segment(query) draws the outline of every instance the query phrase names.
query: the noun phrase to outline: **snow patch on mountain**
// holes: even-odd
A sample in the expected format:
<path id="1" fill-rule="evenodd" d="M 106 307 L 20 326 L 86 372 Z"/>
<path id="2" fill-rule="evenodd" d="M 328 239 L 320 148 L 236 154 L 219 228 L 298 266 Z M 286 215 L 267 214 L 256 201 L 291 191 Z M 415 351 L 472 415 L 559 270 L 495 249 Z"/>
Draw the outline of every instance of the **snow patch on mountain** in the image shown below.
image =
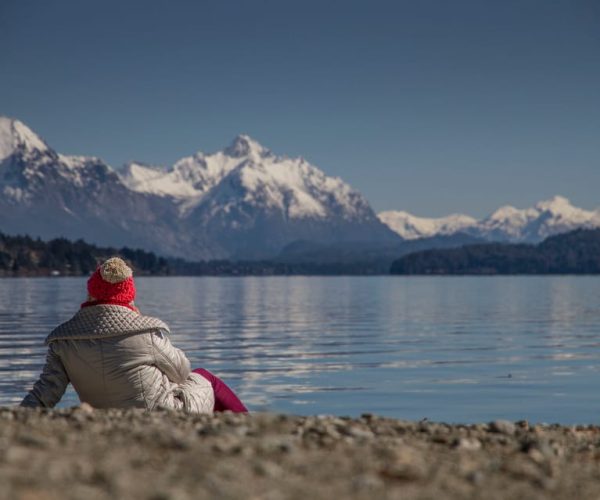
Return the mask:
<path id="1" fill-rule="evenodd" d="M 154 194 L 160 196 L 170 196 L 177 199 L 182 198 L 187 198 L 196 195 L 196 191 L 190 183 L 183 179 L 178 171 L 167 172 L 161 167 L 150 166 L 135 162 L 131 162 L 126 165 L 120 174 L 123 182 L 130 189 L 138 192 Z"/>
<path id="2" fill-rule="evenodd" d="M 66 170 L 73 171 L 79 170 L 85 167 L 85 165 L 91 162 L 99 162 L 103 161 L 96 157 L 80 156 L 70 156 L 61 154 L 57 154 L 58 158 L 63 167 L 65 167 Z"/>
<path id="3" fill-rule="evenodd" d="M 435 218 L 428 218 L 418 217 L 404 211 L 385 211 L 378 214 L 379 219 L 394 231 L 405 239 L 410 240 L 441 235 L 448 235 L 460 232 L 475 225 L 478 221 L 472 217 L 461 214 L 453 214 L 445 217 Z"/>

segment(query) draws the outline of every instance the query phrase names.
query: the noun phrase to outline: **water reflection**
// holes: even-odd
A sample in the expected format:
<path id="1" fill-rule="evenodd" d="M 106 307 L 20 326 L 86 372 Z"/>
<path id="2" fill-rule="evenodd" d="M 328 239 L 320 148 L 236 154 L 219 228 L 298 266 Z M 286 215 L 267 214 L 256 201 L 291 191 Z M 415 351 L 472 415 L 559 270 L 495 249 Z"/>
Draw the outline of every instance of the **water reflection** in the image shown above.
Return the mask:
<path id="1" fill-rule="evenodd" d="M 460 421 L 478 421 L 500 418 L 571 422 L 593 422 L 600 408 L 591 395 L 599 381 L 600 311 L 595 298 L 600 295 L 600 277 L 351 278 L 277 277 L 269 278 L 138 278 L 138 304 L 144 313 L 160 317 L 172 326 L 173 342 L 186 351 L 194 366 L 204 366 L 225 378 L 254 410 L 352 415 L 367 411 L 400 417 Z M 38 279 L 0 279 L 0 404 L 16 404 L 35 379 L 45 357 L 44 338 L 53 327 L 71 317 L 84 297 L 84 278 Z M 77 396 L 70 390 L 62 405 L 74 404 Z"/>

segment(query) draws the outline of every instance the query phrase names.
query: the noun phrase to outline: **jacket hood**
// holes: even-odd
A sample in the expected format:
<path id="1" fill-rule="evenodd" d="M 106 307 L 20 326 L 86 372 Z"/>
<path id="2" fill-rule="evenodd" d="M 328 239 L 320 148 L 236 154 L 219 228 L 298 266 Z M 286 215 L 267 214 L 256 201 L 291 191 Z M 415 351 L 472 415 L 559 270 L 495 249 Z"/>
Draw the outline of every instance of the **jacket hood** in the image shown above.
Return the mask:
<path id="1" fill-rule="evenodd" d="M 98 305 L 90 307 L 83 308 L 68 321 L 60 325 L 51 332 L 45 340 L 46 344 L 59 340 L 72 339 L 70 340 L 93 339 L 147 333 L 160 330 L 170 333 L 169 327 L 160 319 L 142 315 L 125 307 L 114 305 Z"/>

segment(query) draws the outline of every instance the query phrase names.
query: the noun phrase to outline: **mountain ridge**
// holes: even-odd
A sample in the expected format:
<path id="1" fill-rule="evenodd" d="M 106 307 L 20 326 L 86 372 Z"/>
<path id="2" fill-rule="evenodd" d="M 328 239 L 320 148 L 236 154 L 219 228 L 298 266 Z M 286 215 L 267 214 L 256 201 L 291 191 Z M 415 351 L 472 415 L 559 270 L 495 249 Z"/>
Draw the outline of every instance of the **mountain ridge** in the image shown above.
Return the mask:
<path id="1" fill-rule="evenodd" d="M 386 211 L 378 214 L 380 220 L 405 239 L 411 239 L 465 233 L 475 237 L 490 241 L 536 243 L 550 236 L 571 231 L 578 228 L 593 228 L 600 227 L 600 209 L 590 211 L 573 206 L 567 198 L 557 195 L 552 198 L 538 202 L 533 207 L 521 209 L 508 205 L 500 207 L 486 217 L 478 220 L 465 214 L 458 214 L 437 218 L 422 218 L 403 211 Z"/>
<path id="2" fill-rule="evenodd" d="M 573 206 L 566 198 L 558 196 L 525 209 L 503 206 L 481 220 L 460 214 L 435 219 L 419 218 L 407 212 L 391 211 L 375 214 L 366 198 L 338 177 L 329 176 L 301 157 L 293 158 L 276 154 L 248 135 L 240 134 L 225 148 L 211 153 L 197 152 L 166 166 L 130 162 L 118 171 L 97 157 L 65 155 L 57 152 L 26 125 L 15 119 L 0 116 L 0 230 L 15 234 L 26 233 L 47 238 L 61 237 L 82 238 L 94 244 L 144 248 L 162 255 L 195 261 L 215 259 L 274 259 L 289 245 L 297 241 L 310 241 L 330 254 L 332 248 L 356 245 L 361 253 L 363 244 L 385 252 L 404 241 L 422 240 L 447 245 L 453 240 L 460 243 L 465 236 L 479 240 L 535 243 L 549 236 L 580 228 L 600 227 L 600 210 L 588 211 Z"/>
<path id="3" fill-rule="evenodd" d="M 365 198 L 340 179 L 331 177 L 303 159 L 278 156 L 247 135 L 240 135 L 225 149 L 209 154 L 198 152 L 165 168 L 132 162 L 119 172 L 98 158 L 58 154 L 23 123 L 4 117 L 0 123 L 0 193 L 0 229 L 12 233 L 27 233 L 48 238 L 62 236 L 85 239 L 95 244 L 125 245 L 145 248 L 160 254 L 194 260 L 224 258 L 260 259 L 275 256 L 286 245 L 298 239 L 307 239 L 324 243 L 369 240 L 387 243 L 401 239 L 381 223 Z"/>

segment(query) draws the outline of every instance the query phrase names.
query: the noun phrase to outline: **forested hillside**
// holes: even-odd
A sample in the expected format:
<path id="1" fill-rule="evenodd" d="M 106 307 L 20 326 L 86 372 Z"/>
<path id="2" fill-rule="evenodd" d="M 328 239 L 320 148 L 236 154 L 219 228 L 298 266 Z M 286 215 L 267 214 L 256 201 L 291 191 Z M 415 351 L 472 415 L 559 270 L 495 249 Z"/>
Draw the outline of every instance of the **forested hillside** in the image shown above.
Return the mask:
<path id="1" fill-rule="evenodd" d="M 383 274 L 386 272 L 378 261 L 368 262 L 341 262 L 337 263 L 261 261 L 239 261 L 219 260 L 191 262 L 180 259 L 167 259 L 139 249 L 100 247 L 86 243 L 82 240 L 72 241 L 62 238 L 54 239 L 47 242 L 27 236 L 8 236 L 0 233 L 0 277 L 21 276 L 76 276 L 87 275 L 93 272 L 99 262 L 112 256 L 119 255 L 132 265 L 137 276 L 144 275 L 230 276 L 295 275 Z"/>
<path id="2" fill-rule="evenodd" d="M 95 270 L 98 262 L 115 255 L 120 256 L 132 264 L 138 274 L 144 274 L 151 275 L 168 273 L 167 261 L 150 252 L 137 249 L 122 248 L 98 247 L 79 240 L 73 242 L 63 238 L 59 238 L 46 242 L 26 236 L 8 236 L 0 233 L 0 276 L 33 276 L 56 275 L 76 276 L 89 274 Z"/>
<path id="3" fill-rule="evenodd" d="M 430 250 L 414 253 L 401 257 L 392 264 L 391 274 L 419 274 L 436 275 L 459 274 L 600 274 L 600 230 L 594 230 L 578 230 L 548 238 L 538 245 L 512 244 L 485 244 L 469 245 L 458 248 L 448 249 Z"/>

